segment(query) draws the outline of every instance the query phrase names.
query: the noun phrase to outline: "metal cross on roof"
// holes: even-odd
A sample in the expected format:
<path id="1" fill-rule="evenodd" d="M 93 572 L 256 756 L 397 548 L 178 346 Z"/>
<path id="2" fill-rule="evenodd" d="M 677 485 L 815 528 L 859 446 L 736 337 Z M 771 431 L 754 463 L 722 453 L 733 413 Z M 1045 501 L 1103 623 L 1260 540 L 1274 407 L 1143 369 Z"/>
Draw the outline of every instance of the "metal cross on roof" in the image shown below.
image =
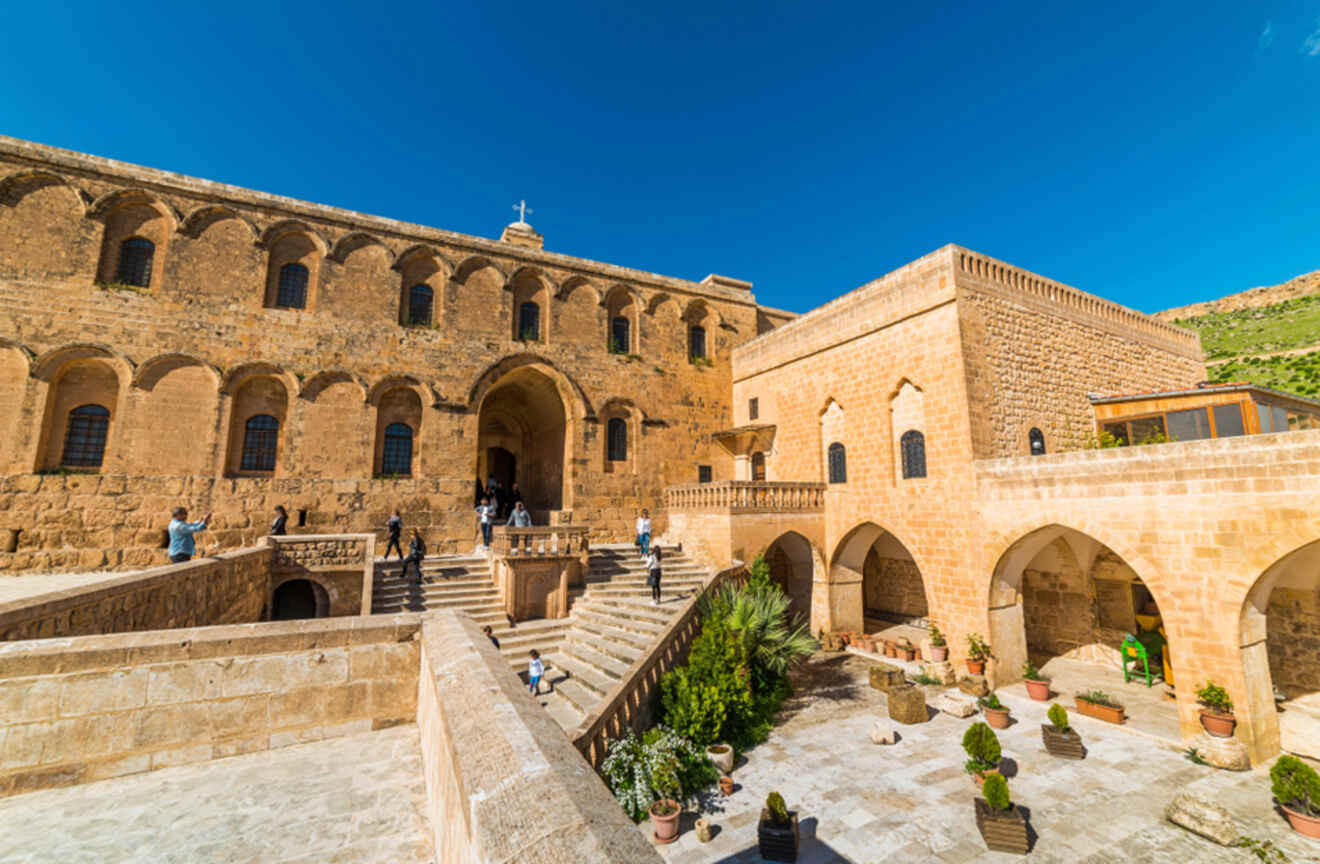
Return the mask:
<path id="1" fill-rule="evenodd" d="M 513 205 L 512 209 L 519 212 L 519 221 L 525 223 L 525 217 L 527 213 L 535 212 L 526 206 L 525 200 L 520 200 L 519 204 Z"/>

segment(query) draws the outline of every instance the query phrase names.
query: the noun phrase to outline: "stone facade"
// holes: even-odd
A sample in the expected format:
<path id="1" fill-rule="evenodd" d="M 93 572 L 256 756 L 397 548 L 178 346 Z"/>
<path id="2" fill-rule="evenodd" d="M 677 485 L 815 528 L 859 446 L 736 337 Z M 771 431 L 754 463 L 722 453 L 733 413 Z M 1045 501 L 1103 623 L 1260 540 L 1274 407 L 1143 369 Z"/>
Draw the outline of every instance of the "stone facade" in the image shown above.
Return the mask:
<path id="1" fill-rule="evenodd" d="M 0 137 L 0 424 L 0 469 L 19 506 L 0 511 L 10 551 L 0 551 L 2 569 L 86 566 L 103 549 L 108 557 L 92 566 L 129 567 L 162 562 L 158 532 L 176 501 L 222 514 L 211 539 L 223 548 L 251 541 L 269 524 L 273 503 L 285 504 L 302 530 L 380 530 L 392 507 L 404 509 L 408 526 L 424 528 L 433 551 L 452 551 L 473 541 L 474 483 L 492 473 L 519 482 L 535 517 L 590 525 L 598 536 L 624 537 L 640 506 L 658 512 L 664 486 L 695 480 L 702 465 L 717 479 L 731 476 L 732 461 L 710 442 L 709 433 L 730 421 L 729 355 L 733 348 L 793 316 L 757 306 L 749 283 L 717 276 L 691 282 L 547 252 L 536 234 L 512 225 L 499 242 L 321 206 Z M 71 463 L 68 444 L 82 427 L 73 412 L 87 405 L 105 413 L 105 448 L 98 468 Z M 60 504 L 68 487 L 39 473 L 98 470 L 103 486 Z M 386 433 L 407 427 L 412 460 L 386 459 Z M 147 273 L 135 272 L 132 242 L 152 246 Z M 705 359 L 688 362 L 696 328 L 705 344 Z M 610 427 L 621 426 L 622 452 L 607 453 Z M 535 304 L 535 329 L 524 320 L 526 304 Z M 272 427 L 265 445 L 252 429 Z"/>

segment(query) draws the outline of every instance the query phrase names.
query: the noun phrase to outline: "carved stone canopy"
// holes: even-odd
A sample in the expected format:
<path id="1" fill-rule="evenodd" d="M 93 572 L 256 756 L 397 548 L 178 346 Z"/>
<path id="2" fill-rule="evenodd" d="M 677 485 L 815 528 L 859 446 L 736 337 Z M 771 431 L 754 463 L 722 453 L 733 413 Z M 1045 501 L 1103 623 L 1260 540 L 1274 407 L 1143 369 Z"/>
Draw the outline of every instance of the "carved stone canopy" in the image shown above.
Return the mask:
<path id="1" fill-rule="evenodd" d="M 712 440 L 718 444 L 732 456 L 747 456 L 759 451 L 769 451 L 773 443 L 777 426 L 773 424 L 752 424 L 712 433 Z"/>

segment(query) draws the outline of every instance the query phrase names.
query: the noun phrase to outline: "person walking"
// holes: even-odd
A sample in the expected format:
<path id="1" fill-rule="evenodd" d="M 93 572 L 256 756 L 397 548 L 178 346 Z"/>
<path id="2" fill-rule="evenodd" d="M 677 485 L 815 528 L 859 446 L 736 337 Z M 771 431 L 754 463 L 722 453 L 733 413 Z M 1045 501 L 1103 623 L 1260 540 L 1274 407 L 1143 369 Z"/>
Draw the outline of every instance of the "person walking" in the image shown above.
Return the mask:
<path id="1" fill-rule="evenodd" d="M 539 652 L 535 649 L 531 649 L 529 653 L 530 657 L 528 672 L 529 690 L 534 696 L 539 694 L 539 683 L 544 673 L 544 665 L 540 658 Z"/>
<path id="2" fill-rule="evenodd" d="M 521 501 L 518 501 L 509 516 L 506 525 L 513 527 L 530 527 L 532 523 L 529 511 L 526 510 Z"/>
<path id="3" fill-rule="evenodd" d="M 194 534 L 207 528 L 212 514 L 208 513 L 198 522 L 187 522 L 188 512 L 186 507 L 175 507 L 167 530 L 169 537 L 168 553 L 171 563 L 182 563 L 190 560 L 195 553 Z"/>
<path id="4" fill-rule="evenodd" d="M 500 644 L 498 638 L 494 636 L 492 628 L 490 625 L 485 625 L 482 629 L 483 634 L 487 637 L 497 650 L 500 649 Z"/>
<path id="5" fill-rule="evenodd" d="M 286 509 L 281 505 L 276 505 L 275 510 L 276 516 L 272 524 L 270 532 L 271 536 L 284 536 L 287 534 L 286 527 L 288 516 Z"/>
<path id="6" fill-rule="evenodd" d="M 489 549 L 491 543 L 492 521 L 495 516 L 496 512 L 495 508 L 488 497 L 484 497 L 475 511 L 480 518 L 480 522 L 483 546 Z"/>
<path id="7" fill-rule="evenodd" d="M 659 605 L 661 601 L 661 548 L 657 546 L 650 549 L 646 561 L 648 571 L 647 584 L 652 588 L 652 605 Z"/>
<path id="8" fill-rule="evenodd" d="M 422 537 L 420 529 L 414 528 L 410 545 L 409 554 L 403 565 L 402 575 L 406 580 L 409 564 L 414 565 L 416 572 L 416 580 L 419 585 L 422 581 L 422 564 L 427 552 L 426 545 Z"/>
<path id="9" fill-rule="evenodd" d="M 636 522 L 636 528 L 637 544 L 642 558 L 648 558 L 651 534 L 651 521 L 649 517 L 649 510 L 643 509 Z"/>
<path id="10" fill-rule="evenodd" d="M 404 559 L 400 541 L 402 526 L 399 510 L 395 509 L 390 517 L 387 521 L 388 541 L 383 558 L 388 559 L 389 552 L 391 548 L 396 550 L 401 561 Z"/>

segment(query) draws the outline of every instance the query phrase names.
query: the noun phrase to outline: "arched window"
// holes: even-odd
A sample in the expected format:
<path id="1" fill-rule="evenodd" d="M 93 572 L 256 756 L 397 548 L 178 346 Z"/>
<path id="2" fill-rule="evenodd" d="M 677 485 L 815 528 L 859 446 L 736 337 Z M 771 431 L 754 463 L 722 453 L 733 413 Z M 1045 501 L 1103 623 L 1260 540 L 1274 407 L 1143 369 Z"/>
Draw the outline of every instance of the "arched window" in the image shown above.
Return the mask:
<path id="1" fill-rule="evenodd" d="M 630 324 L 627 318 L 617 315 L 611 322 L 611 331 L 610 352 L 616 354 L 628 354 L 630 347 Z"/>
<path id="2" fill-rule="evenodd" d="M 540 341 L 540 310 L 539 305 L 533 302 L 524 302 L 519 308 L 519 324 L 518 329 L 519 339 L 526 341 Z"/>
<path id="3" fill-rule="evenodd" d="M 151 241 L 141 237 L 130 237 L 121 243 L 117 272 L 117 281 L 126 285 L 141 287 L 148 287 L 150 283 L 155 245 Z"/>
<path id="4" fill-rule="evenodd" d="M 62 465 L 72 467 L 100 467 L 103 459 L 110 413 L 106 408 L 93 404 L 88 404 L 73 409 L 69 414 L 61 463 Z"/>
<path id="5" fill-rule="evenodd" d="M 901 452 L 902 472 L 904 478 L 926 478 L 926 458 L 924 436 L 921 432 L 914 430 L 909 430 L 902 435 L 900 441 Z"/>
<path id="6" fill-rule="evenodd" d="M 706 359 L 706 332 L 704 328 L 700 326 L 692 326 L 689 330 L 689 360 Z"/>
<path id="7" fill-rule="evenodd" d="M 309 277 L 309 271 L 305 266 L 295 263 L 290 263 L 282 266 L 280 270 L 276 303 L 276 307 L 302 309 L 306 304 L 306 293 Z"/>
<path id="8" fill-rule="evenodd" d="M 829 483 L 846 483 L 846 454 L 844 445 L 835 441 L 828 446 L 828 477 Z"/>
<path id="9" fill-rule="evenodd" d="M 412 325 L 428 325 L 432 322 L 433 290 L 426 284 L 416 284 L 409 289 L 408 323 Z"/>
<path id="10" fill-rule="evenodd" d="M 607 460 L 612 461 L 627 461 L 627 425 L 625 420 L 621 418 L 612 418 L 608 421 L 607 432 Z"/>
<path id="11" fill-rule="evenodd" d="M 274 471 L 275 465 L 279 424 L 275 417 L 263 414 L 253 416 L 246 420 L 240 466 L 241 471 Z"/>
<path id="12" fill-rule="evenodd" d="M 402 423 L 391 423 L 385 428 L 382 456 L 381 475 L 395 475 L 410 476 L 413 438 L 413 430 L 409 425 Z"/>
<path id="13" fill-rule="evenodd" d="M 1034 456 L 1044 455 L 1046 451 L 1044 436 L 1040 429 L 1034 427 L 1029 430 L 1029 440 L 1030 454 Z"/>
<path id="14" fill-rule="evenodd" d="M 759 451 L 752 454 L 751 460 L 752 480 L 756 482 L 764 482 L 766 479 L 766 469 L 765 454 Z"/>

